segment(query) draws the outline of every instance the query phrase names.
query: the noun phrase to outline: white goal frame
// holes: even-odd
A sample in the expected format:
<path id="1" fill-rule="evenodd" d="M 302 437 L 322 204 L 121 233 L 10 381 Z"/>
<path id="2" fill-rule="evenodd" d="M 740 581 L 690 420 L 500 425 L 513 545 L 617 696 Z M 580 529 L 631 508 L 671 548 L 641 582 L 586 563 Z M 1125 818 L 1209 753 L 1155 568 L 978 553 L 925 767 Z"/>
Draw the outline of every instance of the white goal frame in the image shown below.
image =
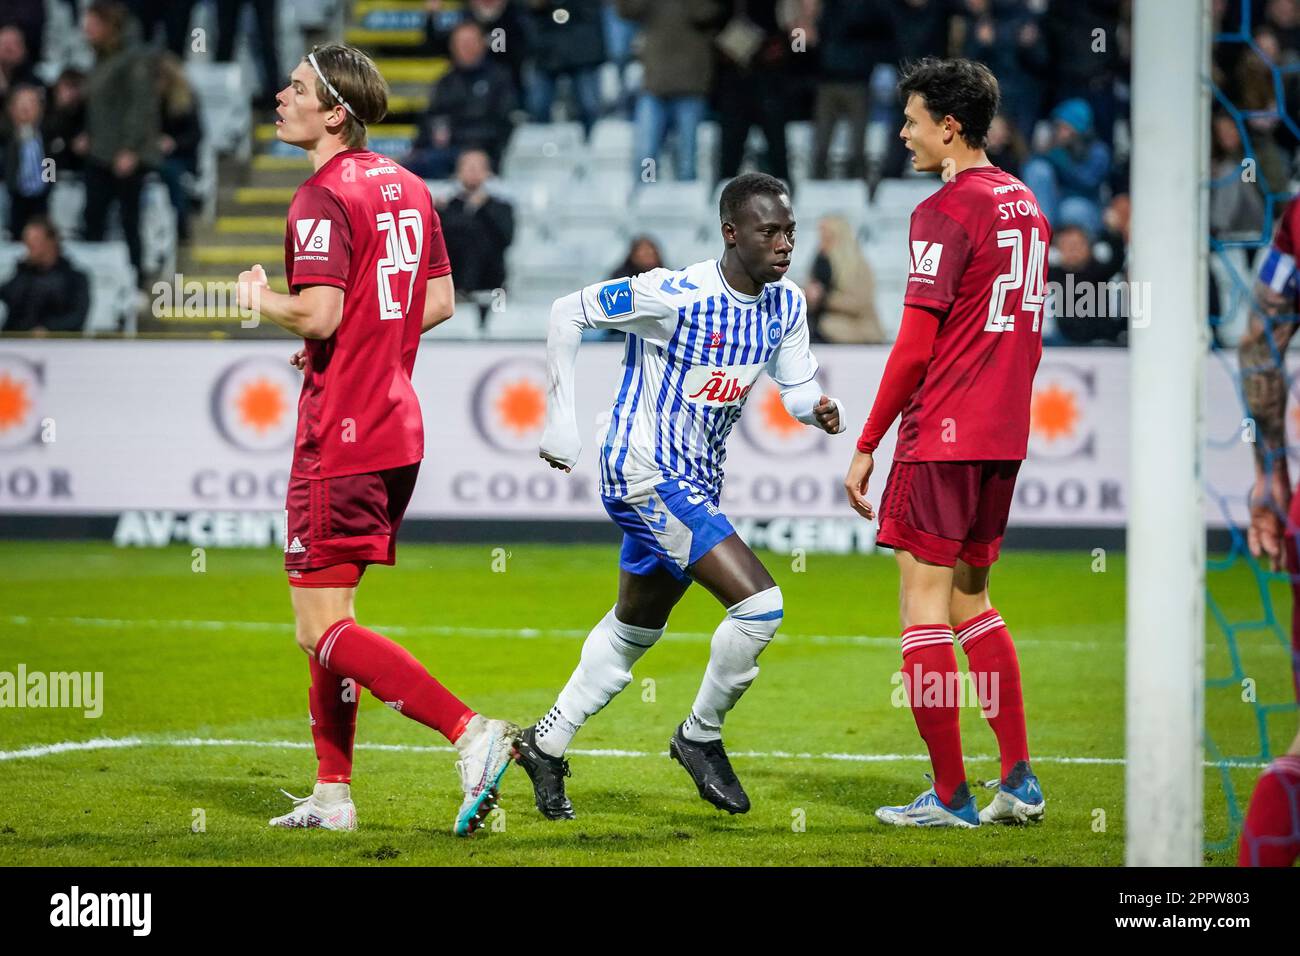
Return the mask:
<path id="1" fill-rule="evenodd" d="M 1207 340 L 1209 57 L 1211 34 L 1209 0 L 1135 0 L 1132 55 L 1131 279 L 1150 291 L 1150 314 L 1130 329 L 1130 461 L 1127 542 L 1126 719 L 1126 863 L 1131 866 L 1197 866 L 1203 860 L 1205 547 L 1202 396 Z"/>

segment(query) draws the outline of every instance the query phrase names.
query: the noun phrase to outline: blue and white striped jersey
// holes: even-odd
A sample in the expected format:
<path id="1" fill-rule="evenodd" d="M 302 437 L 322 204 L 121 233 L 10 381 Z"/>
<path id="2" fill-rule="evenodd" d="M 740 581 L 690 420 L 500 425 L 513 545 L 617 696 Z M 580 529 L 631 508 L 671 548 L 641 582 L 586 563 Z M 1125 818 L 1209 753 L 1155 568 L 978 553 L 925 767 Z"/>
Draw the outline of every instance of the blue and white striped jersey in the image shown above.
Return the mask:
<path id="1" fill-rule="evenodd" d="M 585 327 L 622 329 L 627 335 L 622 378 L 602 444 L 599 464 L 602 495 L 621 498 L 642 484 L 686 478 L 716 501 L 721 491 L 727 439 L 760 372 L 765 370 L 783 391 L 813 381 L 819 368 L 810 350 L 804 294 L 788 278 L 766 285 L 756 297 L 740 294 L 726 284 L 717 261 L 710 258 L 679 271 L 658 269 L 633 277 L 592 284 L 579 292 Z"/>

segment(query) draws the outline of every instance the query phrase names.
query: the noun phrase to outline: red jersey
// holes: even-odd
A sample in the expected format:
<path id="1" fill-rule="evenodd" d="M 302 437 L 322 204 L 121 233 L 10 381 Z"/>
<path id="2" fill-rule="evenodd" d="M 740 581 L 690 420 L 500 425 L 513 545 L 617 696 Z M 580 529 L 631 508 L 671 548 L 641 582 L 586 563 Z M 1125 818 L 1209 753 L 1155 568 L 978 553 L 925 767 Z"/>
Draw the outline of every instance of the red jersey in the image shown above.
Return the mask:
<path id="1" fill-rule="evenodd" d="M 285 266 L 291 293 L 309 285 L 326 284 L 345 290 L 342 321 L 330 339 L 306 341 L 308 359 L 300 400 L 292 476 L 306 478 L 328 478 L 384 470 L 418 462 L 423 458 L 423 427 L 419 403 L 410 379 L 420 336 L 428 279 L 451 273 L 439 220 L 425 182 L 387 157 L 363 149 L 343 151 L 330 159 L 297 189 L 289 208 L 285 239 Z"/>
<path id="2" fill-rule="evenodd" d="M 903 411 L 894 458 L 903 461 L 1019 460 L 1026 457 L 1032 381 L 1041 356 L 1041 323 L 1045 299 L 1047 256 L 1052 231 L 1029 188 L 997 166 L 967 168 L 915 208 L 909 233 L 910 273 L 903 304 L 945 312 L 936 335 L 933 353 L 921 381 Z"/>

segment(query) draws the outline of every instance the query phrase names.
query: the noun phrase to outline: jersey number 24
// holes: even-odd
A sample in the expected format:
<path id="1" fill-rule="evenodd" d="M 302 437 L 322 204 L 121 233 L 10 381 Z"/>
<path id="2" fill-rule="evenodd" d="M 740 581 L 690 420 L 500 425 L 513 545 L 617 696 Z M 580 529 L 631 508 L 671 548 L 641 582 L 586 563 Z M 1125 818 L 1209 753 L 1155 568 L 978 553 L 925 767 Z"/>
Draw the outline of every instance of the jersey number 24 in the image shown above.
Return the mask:
<path id="1" fill-rule="evenodd" d="M 1039 228 L 1032 228 L 1027 251 L 1023 248 L 1025 244 L 1020 230 L 1001 230 L 996 233 L 998 247 L 1011 249 L 1009 271 L 998 276 L 993 283 L 990 297 L 988 318 L 984 330 L 992 332 L 1013 332 L 1016 313 L 1023 310 L 1033 314 L 1032 332 L 1039 332 L 1045 296 L 1045 274 L 1047 243 L 1039 238 Z M 1003 309 L 1007 295 L 1021 290 L 1021 302 L 1019 308 L 1014 306 L 1004 314 Z"/>

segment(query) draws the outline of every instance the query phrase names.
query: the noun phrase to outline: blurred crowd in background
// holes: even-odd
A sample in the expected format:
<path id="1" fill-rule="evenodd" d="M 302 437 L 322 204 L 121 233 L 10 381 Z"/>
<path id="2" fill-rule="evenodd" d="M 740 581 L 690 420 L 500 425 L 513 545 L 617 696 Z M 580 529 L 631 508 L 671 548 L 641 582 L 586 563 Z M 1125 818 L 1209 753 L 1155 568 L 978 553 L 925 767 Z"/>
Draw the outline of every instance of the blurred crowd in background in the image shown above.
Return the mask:
<path id="1" fill-rule="evenodd" d="M 1052 279 L 1123 276 L 1127 240 L 1129 0 L 428 0 L 419 16 L 423 36 L 404 57 L 447 59 L 399 159 L 426 179 L 449 184 L 438 196 L 460 291 L 478 305 L 482 325 L 492 320 L 487 293 L 511 287 L 509 245 L 523 241 L 510 192 L 491 188 L 515 137 L 531 125 L 576 121 L 589 141 L 601 122 L 624 120 L 632 136 L 629 176 L 634 188 L 660 178 L 714 185 L 747 168 L 759 168 L 791 182 L 796 206 L 807 181 L 861 182 L 872 202 L 882 182 L 912 176 L 898 133 L 902 113 L 895 89 L 899 63 L 927 55 L 962 55 L 986 62 L 1000 81 L 1003 106 L 990 134 L 989 158 L 1026 181 L 1053 224 Z M 187 72 L 198 14 L 216 33 L 205 39 L 204 56 L 228 62 L 240 47 L 256 69 L 248 91 L 253 121 L 267 121 L 288 68 L 275 42 L 288 0 L 4 0 L 0 7 L 0 171 L 7 196 L 3 224 L 12 242 L 60 244 L 48 210 L 55 175 L 84 181 L 84 207 L 68 238 L 92 242 L 120 234 L 143 289 L 152 279 L 141 251 L 141 193 L 148 180 L 166 184 L 179 245 L 189 241 L 204 197 L 196 192 L 198 159 L 205 131 Z M 874 272 L 853 215 L 804 222 L 801 241 L 817 247 L 798 280 L 808 293 L 815 335 L 826 341 L 885 341 Z M 1264 190 L 1284 191 L 1297 143 L 1294 123 L 1247 121 L 1260 132 L 1258 181 L 1215 194 L 1215 229 L 1237 231 L 1262 223 Z M 1295 60 L 1300 45 L 1296 0 L 1257 3 L 1256 41 L 1281 64 Z M 42 295 L 31 287 L 43 270 L 35 253 L 23 259 L 0 297 L 8 306 L 7 331 L 38 326 Z M 1215 60 L 1245 109 L 1264 108 L 1274 94 L 1270 70 L 1257 56 Z M 1101 321 L 1057 322 L 1048 333 L 1054 343 L 1124 342 L 1123 315 Z M 660 249 L 653 236 L 636 234 L 626 253 L 629 267 L 655 262 L 680 268 L 680 250 Z M 1234 163 L 1244 147 L 1231 118 L 1215 114 L 1215 168 Z M 54 8 L 63 7 L 79 36 L 43 50 Z M 796 166 L 795 129 L 810 130 L 806 168 Z M 1215 14 L 1231 19 L 1236 5 L 1224 2 Z M 715 140 L 707 151 L 700 146 L 706 128 Z"/>

